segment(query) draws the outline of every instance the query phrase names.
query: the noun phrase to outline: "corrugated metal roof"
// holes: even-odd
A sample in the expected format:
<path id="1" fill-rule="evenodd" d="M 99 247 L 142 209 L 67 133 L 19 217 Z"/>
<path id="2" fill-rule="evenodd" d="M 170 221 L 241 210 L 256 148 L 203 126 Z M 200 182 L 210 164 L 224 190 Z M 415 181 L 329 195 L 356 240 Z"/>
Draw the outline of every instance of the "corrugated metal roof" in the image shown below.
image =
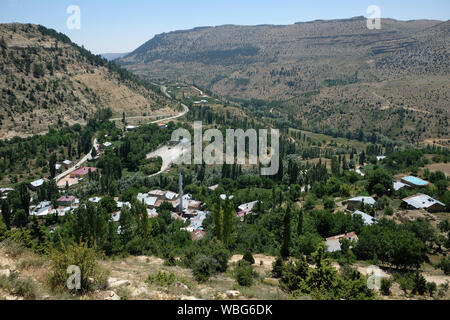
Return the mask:
<path id="1" fill-rule="evenodd" d="M 364 223 L 367 225 L 371 225 L 378 222 L 377 219 L 361 211 L 357 210 L 351 215 L 360 215 L 363 219 Z"/>
<path id="2" fill-rule="evenodd" d="M 404 201 L 404 202 L 413 207 L 419 209 L 424 209 L 429 208 L 434 205 L 438 204 L 445 207 L 445 204 L 436 200 L 429 196 L 424 194 L 419 194 L 402 200 Z"/>

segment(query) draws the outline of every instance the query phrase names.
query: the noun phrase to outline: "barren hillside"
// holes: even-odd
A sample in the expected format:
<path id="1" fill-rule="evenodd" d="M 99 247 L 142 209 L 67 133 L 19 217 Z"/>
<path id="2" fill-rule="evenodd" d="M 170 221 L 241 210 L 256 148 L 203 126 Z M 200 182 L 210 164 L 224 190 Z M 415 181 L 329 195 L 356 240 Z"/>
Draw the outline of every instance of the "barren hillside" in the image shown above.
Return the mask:
<path id="1" fill-rule="evenodd" d="M 316 21 L 284 26 L 265 25 L 257 26 L 240 26 L 228 25 L 217 27 L 208 27 L 162 34 L 157 36 L 127 56 L 119 60 L 120 64 L 137 74 L 150 78 L 182 79 L 189 83 L 193 82 L 219 95 L 232 98 L 257 99 L 280 102 L 281 107 L 279 111 L 308 124 L 310 129 L 314 127 L 330 127 L 336 130 L 343 128 L 354 130 L 361 128 L 387 134 L 392 138 L 399 138 L 413 142 L 448 136 L 449 88 L 449 39 L 450 23 L 429 20 L 401 21 L 382 19 L 382 30 L 368 30 L 364 16 L 344 20 Z"/>

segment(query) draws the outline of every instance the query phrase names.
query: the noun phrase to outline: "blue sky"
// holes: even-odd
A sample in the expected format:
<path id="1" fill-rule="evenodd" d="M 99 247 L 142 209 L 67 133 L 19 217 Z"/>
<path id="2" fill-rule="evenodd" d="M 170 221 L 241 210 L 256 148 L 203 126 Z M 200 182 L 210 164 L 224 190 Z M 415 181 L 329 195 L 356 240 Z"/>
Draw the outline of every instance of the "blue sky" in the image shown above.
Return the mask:
<path id="1" fill-rule="evenodd" d="M 156 34 L 201 26 L 211 26 L 227 24 L 253 25 L 260 24 L 290 24 L 295 22 L 322 19 L 347 18 L 357 16 L 367 16 L 366 10 L 369 5 L 376 5 L 380 7 L 382 16 L 401 20 L 422 19 L 448 20 L 450 15 L 450 0 L 444 0 L 344 0 L 306 0 L 156 0 L 0 0 L 0 23 L 11 22 L 34 23 L 53 28 L 68 35 L 73 41 L 96 53 L 114 53 L 131 51 L 150 39 Z M 65 12 L 70 5 L 78 5 L 81 10 L 81 28 L 77 30 L 68 30 L 66 22 L 70 15 Z"/>

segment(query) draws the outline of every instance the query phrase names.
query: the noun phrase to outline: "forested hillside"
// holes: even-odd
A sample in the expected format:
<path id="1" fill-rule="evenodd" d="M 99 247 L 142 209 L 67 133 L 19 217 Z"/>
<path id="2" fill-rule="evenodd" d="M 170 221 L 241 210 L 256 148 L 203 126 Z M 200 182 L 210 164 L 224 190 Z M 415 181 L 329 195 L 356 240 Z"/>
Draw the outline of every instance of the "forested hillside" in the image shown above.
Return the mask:
<path id="1" fill-rule="evenodd" d="M 175 114 L 172 102 L 159 93 L 159 88 L 150 85 L 130 73 L 76 45 L 67 36 L 41 26 L 26 24 L 5 24 L 0 26 L 0 138 L 11 138 L 16 135 L 23 136 L 49 131 L 49 127 L 55 128 L 78 123 L 85 124 L 89 116 L 103 108 L 110 108 L 113 112 L 113 116 L 121 117 L 124 111 L 129 116 L 149 116 L 155 113 L 162 114 Z"/>

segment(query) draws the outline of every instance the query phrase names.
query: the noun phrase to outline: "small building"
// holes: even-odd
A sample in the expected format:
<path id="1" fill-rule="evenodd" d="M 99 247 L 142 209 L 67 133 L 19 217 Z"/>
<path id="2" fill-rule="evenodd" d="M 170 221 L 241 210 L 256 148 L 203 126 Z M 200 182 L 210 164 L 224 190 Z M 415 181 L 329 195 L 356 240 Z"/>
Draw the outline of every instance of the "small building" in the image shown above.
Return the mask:
<path id="1" fill-rule="evenodd" d="M 60 164 L 56 164 L 55 167 L 56 171 L 59 171 L 62 167 L 62 165 Z"/>
<path id="2" fill-rule="evenodd" d="M 410 187 L 409 185 L 402 182 L 396 181 L 394 181 L 394 190 L 397 191 L 398 191 L 406 187 Z"/>
<path id="3" fill-rule="evenodd" d="M 40 179 L 35 181 L 34 181 L 30 183 L 30 189 L 34 191 L 35 191 L 45 183 L 45 180 L 44 179 Z"/>
<path id="4" fill-rule="evenodd" d="M 377 223 L 378 223 L 377 219 L 361 211 L 357 210 L 351 215 L 355 216 L 358 215 L 362 217 L 363 220 L 365 225 L 371 225 Z"/>
<path id="5" fill-rule="evenodd" d="M 67 215 L 66 214 L 71 212 L 76 208 L 70 207 L 60 207 L 55 210 L 55 211 L 59 217 L 63 217 Z"/>
<path id="6" fill-rule="evenodd" d="M 403 204 L 407 209 L 414 210 L 423 209 L 428 211 L 429 212 L 441 212 L 445 211 L 445 204 L 441 202 L 436 200 L 429 196 L 424 194 L 418 194 L 414 196 L 413 196 L 403 199 Z"/>
<path id="7" fill-rule="evenodd" d="M 52 205 L 50 201 L 43 201 L 39 203 L 30 214 L 30 215 L 40 217 L 45 217 L 54 213 Z"/>
<path id="8" fill-rule="evenodd" d="M 252 212 L 254 208 L 259 201 L 254 201 L 252 202 L 243 204 L 238 207 L 239 211 L 241 212 L 243 211 L 248 213 Z"/>
<path id="9" fill-rule="evenodd" d="M 348 210 L 353 211 L 359 209 L 363 203 L 366 205 L 374 206 L 376 202 L 374 198 L 372 197 L 366 197 L 362 196 L 360 197 L 356 197 L 348 200 L 348 207 L 347 205 Z"/>
<path id="10" fill-rule="evenodd" d="M 109 142 L 107 142 L 103 143 L 101 146 L 100 144 L 100 148 L 104 150 L 105 149 L 109 148 L 109 147 L 113 146 L 113 144 Z"/>
<path id="11" fill-rule="evenodd" d="M 120 211 L 118 212 L 112 213 L 112 218 L 114 222 L 119 222 L 120 220 L 121 213 Z"/>
<path id="12" fill-rule="evenodd" d="M 147 213 L 149 218 L 151 219 L 156 218 L 158 218 L 158 214 L 156 209 L 147 209 Z"/>
<path id="13" fill-rule="evenodd" d="M 88 201 L 96 204 L 100 202 L 102 199 L 102 197 L 91 197 L 93 198 L 89 198 Z"/>
<path id="14" fill-rule="evenodd" d="M 192 239 L 195 241 L 200 240 L 204 238 L 205 238 L 206 234 L 203 230 L 196 230 L 192 232 L 191 233 Z"/>
<path id="15" fill-rule="evenodd" d="M 146 208 L 152 209 L 154 208 L 158 200 L 158 198 L 150 195 L 149 194 L 145 194 L 139 193 L 137 196 L 137 200 L 140 202 L 144 202 L 144 204 L 148 207 Z"/>
<path id="16" fill-rule="evenodd" d="M 118 209 L 121 209 L 126 206 L 126 207 L 131 208 L 131 204 L 128 202 L 126 202 L 116 201 L 116 205 Z"/>
<path id="17" fill-rule="evenodd" d="M 168 191 L 168 192 L 165 193 L 165 196 L 166 200 L 171 201 L 172 201 L 179 195 L 173 192 Z"/>
<path id="18" fill-rule="evenodd" d="M 341 251 L 341 247 L 340 240 L 344 238 L 346 238 L 349 240 L 357 242 L 358 241 L 358 237 L 355 232 L 351 232 L 351 233 L 344 234 L 328 238 L 326 240 L 327 251 L 332 253 Z"/>
<path id="19" fill-rule="evenodd" d="M 66 196 L 68 195 L 64 196 L 63 196 L 56 200 L 60 206 L 66 206 L 64 207 L 71 206 L 77 201 L 76 197 L 72 196 Z"/>
<path id="20" fill-rule="evenodd" d="M 50 207 L 46 207 L 38 209 L 30 213 L 30 215 L 40 217 L 45 217 L 54 214 L 54 210 L 53 210 L 52 206 L 48 206 Z"/>
<path id="21" fill-rule="evenodd" d="M 203 211 L 199 211 L 196 216 L 190 219 L 190 224 L 187 230 L 191 232 L 194 231 L 199 230 L 203 230 L 203 223 L 209 213 L 210 212 Z"/>
<path id="22" fill-rule="evenodd" d="M 163 123 L 159 123 L 158 125 L 159 129 L 167 129 L 168 127 L 168 125 Z"/>
<path id="23" fill-rule="evenodd" d="M 11 188 L 0 188 L 0 196 L 3 200 L 4 199 L 8 196 L 8 194 L 11 192 L 15 190 Z"/>
<path id="24" fill-rule="evenodd" d="M 208 187 L 209 190 L 214 191 L 219 187 L 219 184 L 218 184 Z"/>
<path id="25" fill-rule="evenodd" d="M 63 163 L 62 163 L 65 168 L 69 168 L 70 166 L 71 164 L 72 166 L 72 161 L 68 160 L 64 160 Z"/>
<path id="26" fill-rule="evenodd" d="M 413 176 L 409 176 L 402 179 L 401 178 L 401 182 L 410 186 L 411 187 L 416 188 L 420 188 L 425 187 L 429 185 L 429 182 L 423 180 L 417 177 Z"/>
<path id="27" fill-rule="evenodd" d="M 165 200 L 166 192 L 161 190 L 152 190 L 148 192 L 148 195 L 154 197 L 158 198 L 158 200 Z"/>
<path id="28" fill-rule="evenodd" d="M 130 125 L 126 127 L 126 130 L 130 132 L 133 132 L 137 130 L 137 127 L 135 126 Z"/>
<path id="29" fill-rule="evenodd" d="M 86 177 L 89 173 L 89 172 L 93 173 L 97 171 L 98 169 L 94 167 L 82 167 L 72 172 L 69 176 L 72 178 L 82 178 Z"/>
<path id="30" fill-rule="evenodd" d="M 377 156 L 377 161 L 381 161 L 386 159 L 388 157 L 384 156 Z"/>

